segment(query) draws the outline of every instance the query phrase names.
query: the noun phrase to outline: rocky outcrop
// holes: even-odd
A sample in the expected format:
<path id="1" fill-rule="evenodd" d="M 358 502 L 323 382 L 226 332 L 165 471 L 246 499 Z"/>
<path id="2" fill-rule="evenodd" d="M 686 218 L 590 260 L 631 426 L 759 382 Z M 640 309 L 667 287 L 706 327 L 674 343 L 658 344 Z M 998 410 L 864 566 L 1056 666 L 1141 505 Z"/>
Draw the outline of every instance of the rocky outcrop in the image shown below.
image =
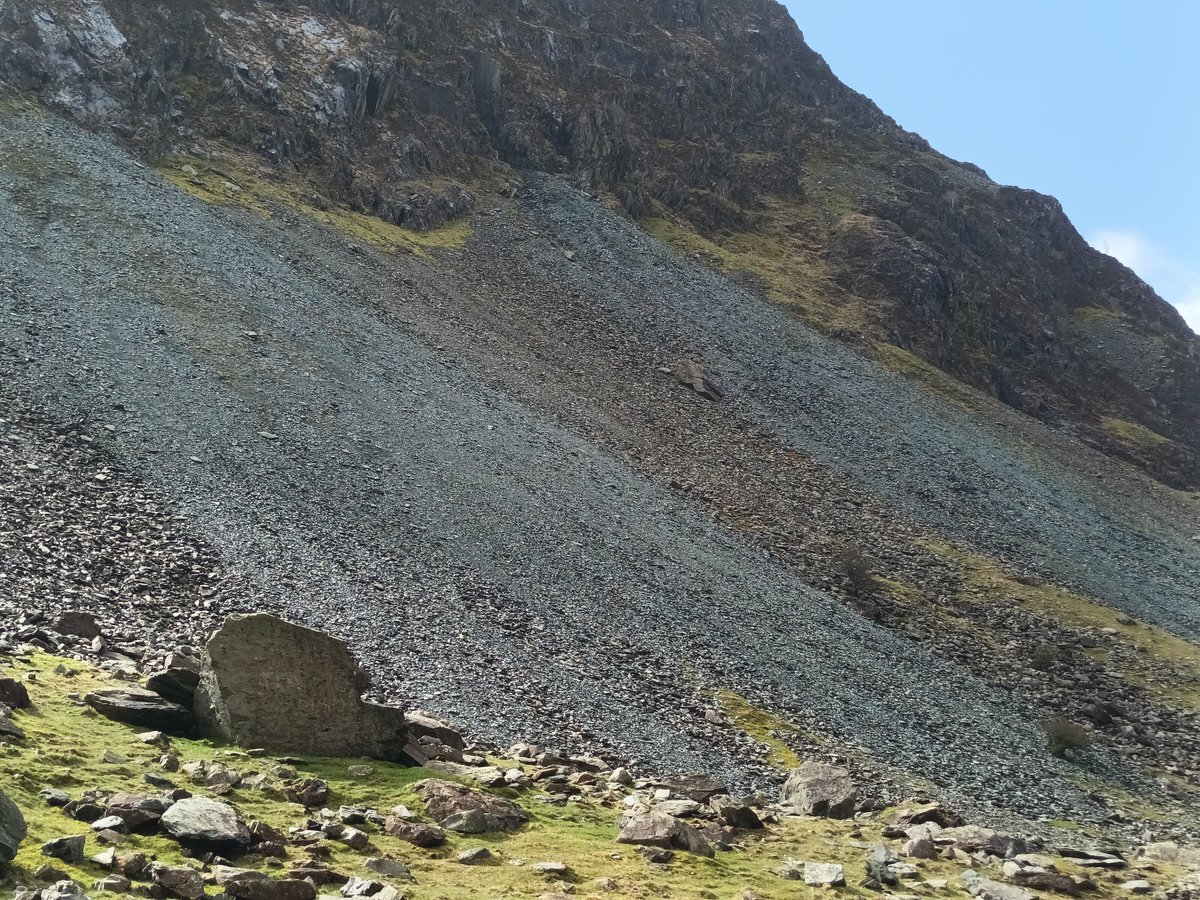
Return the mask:
<path id="1" fill-rule="evenodd" d="M 402 762 L 421 762 L 420 751 L 409 745 L 403 710 L 362 700 L 370 681 L 343 641 L 267 614 L 231 616 L 206 644 L 201 682 L 196 694 L 196 717 L 202 733 L 250 747 L 264 747 L 277 752 L 334 756 L 362 756 Z"/>

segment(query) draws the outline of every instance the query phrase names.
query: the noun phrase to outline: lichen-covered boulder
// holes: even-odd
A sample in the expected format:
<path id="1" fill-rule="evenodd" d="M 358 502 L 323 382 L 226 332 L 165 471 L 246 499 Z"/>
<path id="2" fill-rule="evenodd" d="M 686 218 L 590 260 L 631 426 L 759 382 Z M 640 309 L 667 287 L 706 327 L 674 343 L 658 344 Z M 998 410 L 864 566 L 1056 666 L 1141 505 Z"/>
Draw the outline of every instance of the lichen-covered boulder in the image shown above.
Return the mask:
<path id="1" fill-rule="evenodd" d="M 713 857 L 715 852 L 698 830 L 674 817 L 657 811 L 646 811 L 634 815 L 625 823 L 617 838 L 619 843 L 658 848 L 665 850 L 680 850 L 706 857 Z"/>
<path id="2" fill-rule="evenodd" d="M 263 747 L 273 752 L 347 757 L 362 756 L 407 763 L 423 763 L 422 755 L 410 743 L 402 709 L 363 701 L 362 696 L 370 681 L 342 640 L 266 614 L 231 615 L 207 643 L 194 710 L 202 734 L 250 747 Z"/>

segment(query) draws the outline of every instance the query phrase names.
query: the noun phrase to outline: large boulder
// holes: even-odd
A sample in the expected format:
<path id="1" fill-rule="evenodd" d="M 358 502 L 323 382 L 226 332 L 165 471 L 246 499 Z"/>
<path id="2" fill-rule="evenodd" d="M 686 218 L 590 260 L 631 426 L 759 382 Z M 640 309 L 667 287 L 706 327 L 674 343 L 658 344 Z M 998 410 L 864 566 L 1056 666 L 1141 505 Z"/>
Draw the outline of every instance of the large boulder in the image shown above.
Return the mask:
<path id="1" fill-rule="evenodd" d="M 616 840 L 620 843 L 657 848 L 665 850 L 680 850 L 707 857 L 713 857 L 715 852 L 699 831 L 690 825 L 669 815 L 655 811 L 647 811 L 636 814 L 625 823 Z"/>
<path id="2" fill-rule="evenodd" d="M 194 727 L 193 715 L 184 707 L 171 702 L 154 692 L 137 688 L 122 687 L 101 689 L 87 695 L 85 699 L 90 706 L 107 718 L 148 730 L 154 730 L 180 737 L 189 735 Z"/>
<path id="3" fill-rule="evenodd" d="M 14 859 L 18 848 L 21 843 L 27 836 L 27 826 L 21 811 L 11 799 L 0 790 L 0 863 L 9 863 Z"/>
<path id="4" fill-rule="evenodd" d="M 791 771 L 782 791 L 783 804 L 796 808 L 801 814 L 839 819 L 852 817 L 857 799 L 857 788 L 848 770 L 837 767 L 810 761 Z"/>
<path id="5" fill-rule="evenodd" d="M 447 828 L 448 821 L 457 823 L 456 817 L 462 816 L 465 823 L 482 822 L 495 823 L 496 828 L 487 827 L 480 830 L 516 831 L 528 822 L 528 814 L 516 804 L 504 798 L 491 794 L 473 790 L 461 784 L 435 779 L 425 779 L 414 785 L 414 790 L 425 801 L 427 814 Z"/>
<path id="6" fill-rule="evenodd" d="M 161 815 L 161 827 L 168 835 L 186 846 L 229 854 L 245 851 L 252 842 L 251 831 L 232 806 L 216 800 L 200 797 L 190 797 L 176 802 Z"/>
<path id="7" fill-rule="evenodd" d="M 362 696 L 369 686 L 368 676 L 354 660 L 346 644 L 337 638 L 264 614 L 230 616 L 209 641 L 205 651 L 200 683 L 195 696 L 195 713 L 201 732 L 211 737 L 282 753 L 351 757 L 362 756 L 409 763 L 422 763 L 424 758 L 408 742 L 408 731 L 402 709 L 363 701 Z"/>

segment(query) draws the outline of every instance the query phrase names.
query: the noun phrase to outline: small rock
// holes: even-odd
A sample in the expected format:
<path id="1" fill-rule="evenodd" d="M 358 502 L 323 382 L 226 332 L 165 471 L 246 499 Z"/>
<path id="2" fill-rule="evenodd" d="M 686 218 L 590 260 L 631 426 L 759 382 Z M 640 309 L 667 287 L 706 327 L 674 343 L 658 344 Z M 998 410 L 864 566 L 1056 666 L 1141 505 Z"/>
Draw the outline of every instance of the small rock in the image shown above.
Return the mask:
<path id="1" fill-rule="evenodd" d="M 471 865 L 491 859 L 493 855 L 489 849 L 485 847 L 478 847 L 465 850 L 459 853 L 456 858 L 460 864 Z"/>

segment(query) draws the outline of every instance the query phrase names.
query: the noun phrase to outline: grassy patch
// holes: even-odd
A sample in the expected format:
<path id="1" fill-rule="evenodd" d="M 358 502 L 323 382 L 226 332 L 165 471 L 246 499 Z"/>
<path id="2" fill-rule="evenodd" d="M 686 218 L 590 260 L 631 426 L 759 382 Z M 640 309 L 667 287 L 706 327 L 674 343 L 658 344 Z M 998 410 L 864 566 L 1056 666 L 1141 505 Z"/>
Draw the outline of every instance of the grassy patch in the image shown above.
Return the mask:
<path id="1" fill-rule="evenodd" d="M 785 771 L 799 766 L 801 761 L 782 735 L 801 736 L 801 729 L 796 725 L 757 707 L 740 694 L 729 690 L 717 692 L 716 700 L 738 729 L 770 748 L 766 759 L 770 765 Z"/>
<path id="2" fill-rule="evenodd" d="M 979 391 L 954 378 L 921 358 L 902 348 L 886 342 L 876 342 L 873 346 L 875 358 L 887 368 L 916 382 L 941 398 L 947 399 L 972 412 L 980 413 L 996 402 Z"/>
<path id="3" fill-rule="evenodd" d="M 1114 647 L 1105 649 L 1107 664 L 1156 699 L 1181 708 L 1200 709 L 1200 647 L 1155 626 L 1140 623 L 1122 624 L 1123 615 L 1093 598 L 1052 585 L 1023 583 L 990 558 L 939 541 L 927 540 L 921 544 L 944 559 L 953 563 L 965 573 L 966 587 L 963 598 L 974 602 L 1017 601 L 1030 611 L 1049 620 L 1094 632 L 1110 629 Z M 1115 652 L 1123 646 L 1130 652 Z"/>
<path id="4" fill-rule="evenodd" d="M 712 268 L 734 276 L 746 272 L 759 282 L 770 299 L 787 307 L 815 326 L 826 330 L 863 331 L 868 325 L 867 309 L 859 304 L 845 302 L 847 296 L 834 282 L 815 242 L 804 236 L 819 228 L 819 211 L 812 206 L 771 199 L 766 202 L 762 225 L 753 232 L 725 232 L 703 235 L 691 226 L 660 209 L 640 222 L 645 231 L 682 253 L 696 256 Z"/>
<path id="5" fill-rule="evenodd" d="M 427 232 L 414 232 L 370 215 L 342 208 L 320 209 L 303 200 L 297 191 L 290 186 L 254 175 L 248 165 L 236 167 L 192 158 L 174 156 L 162 160 L 157 169 L 166 179 L 189 194 L 208 203 L 242 207 L 268 219 L 276 208 L 283 208 L 310 218 L 351 238 L 389 252 L 428 255 L 431 251 L 457 249 L 464 246 L 470 234 L 470 224 L 460 219 Z"/>
<path id="6" fill-rule="evenodd" d="M 1112 417 L 1104 416 L 1101 420 L 1101 424 L 1106 431 L 1131 448 L 1140 450 L 1151 449 L 1170 443 L 1170 439 L 1139 423 Z"/>
<path id="7" fill-rule="evenodd" d="M 1121 312 L 1104 307 L 1088 306 L 1082 306 L 1071 311 L 1072 317 L 1081 324 L 1086 325 L 1123 321 L 1125 317 Z"/>

